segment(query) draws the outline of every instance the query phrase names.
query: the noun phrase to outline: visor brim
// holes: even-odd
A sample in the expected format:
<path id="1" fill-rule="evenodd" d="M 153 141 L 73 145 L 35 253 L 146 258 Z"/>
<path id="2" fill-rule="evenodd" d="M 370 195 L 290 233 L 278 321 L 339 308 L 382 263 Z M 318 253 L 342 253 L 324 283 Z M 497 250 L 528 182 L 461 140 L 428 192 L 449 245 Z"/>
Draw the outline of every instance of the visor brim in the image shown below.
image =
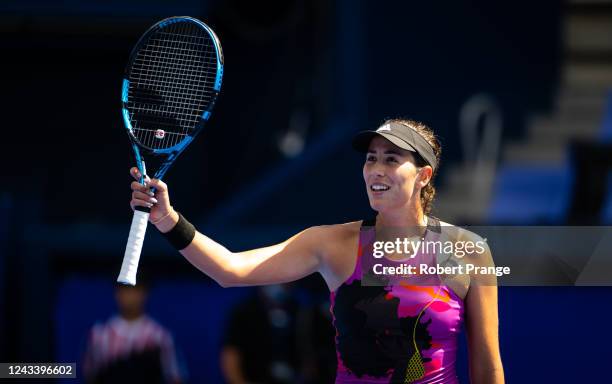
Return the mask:
<path id="1" fill-rule="evenodd" d="M 386 139 L 399 148 L 413 152 L 417 152 L 418 151 L 408 143 L 402 139 L 394 135 L 385 132 L 369 131 L 363 131 L 356 134 L 352 140 L 352 144 L 353 148 L 359 152 L 366 153 L 368 152 L 370 143 L 373 138 L 378 136 Z"/>

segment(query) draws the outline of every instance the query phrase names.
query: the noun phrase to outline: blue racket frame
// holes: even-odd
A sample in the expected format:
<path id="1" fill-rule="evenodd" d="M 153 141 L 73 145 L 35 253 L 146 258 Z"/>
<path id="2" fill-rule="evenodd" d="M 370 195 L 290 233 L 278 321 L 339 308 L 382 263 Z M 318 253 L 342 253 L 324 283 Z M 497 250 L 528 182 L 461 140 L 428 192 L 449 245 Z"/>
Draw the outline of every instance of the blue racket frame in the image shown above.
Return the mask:
<path id="1" fill-rule="evenodd" d="M 132 145 L 135 156 L 136 163 L 141 175 L 140 183 L 144 185 L 144 177 L 147 175 L 145 162 L 141 153 L 141 149 L 154 156 L 167 156 L 160 167 L 153 176 L 154 178 L 161 179 L 178 156 L 201 130 L 210 117 L 212 108 L 214 107 L 215 101 L 210 104 L 208 110 L 204 111 L 194 130 L 184 139 L 172 147 L 161 149 L 153 149 L 145 146 L 137 140 L 133 132 L 133 128 L 130 121 L 129 112 L 126 106 L 128 97 L 128 92 L 130 83 L 126 71 L 126 75 L 123 80 L 121 97 L 122 105 L 122 114 L 125 126 L 128 132 Z M 190 22 L 195 24 L 202 28 L 210 35 L 218 53 L 217 58 L 217 70 L 216 77 L 213 89 L 218 93 L 221 88 L 223 73 L 223 54 L 219 40 L 215 33 L 209 26 L 197 19 L 187 16 L 179 16 L 177 17 L 171 17 L 160 21 L 147 30 L 141 37 L 133 49 L 129 59 L 127 68 L 129 68 L 134 59 L 137 52 L 146 41 L 151 34 L 173 23 L 180 22 Z"/>

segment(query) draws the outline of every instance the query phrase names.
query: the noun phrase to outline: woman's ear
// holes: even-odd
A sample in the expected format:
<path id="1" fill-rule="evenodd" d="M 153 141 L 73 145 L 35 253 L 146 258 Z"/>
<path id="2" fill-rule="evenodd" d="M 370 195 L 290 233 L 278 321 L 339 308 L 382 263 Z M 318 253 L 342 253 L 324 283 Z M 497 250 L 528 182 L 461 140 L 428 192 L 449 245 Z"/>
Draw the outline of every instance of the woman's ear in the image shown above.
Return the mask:
<path id="1" fill-rule="evenodd" d="M 427 165 L 425 166 L 420 168 L 417 177 L 417 181 L 422 189 L 423 188 L 430 182 L 430 181 L 432 177 L 433 171 L 431 166 Z"/>

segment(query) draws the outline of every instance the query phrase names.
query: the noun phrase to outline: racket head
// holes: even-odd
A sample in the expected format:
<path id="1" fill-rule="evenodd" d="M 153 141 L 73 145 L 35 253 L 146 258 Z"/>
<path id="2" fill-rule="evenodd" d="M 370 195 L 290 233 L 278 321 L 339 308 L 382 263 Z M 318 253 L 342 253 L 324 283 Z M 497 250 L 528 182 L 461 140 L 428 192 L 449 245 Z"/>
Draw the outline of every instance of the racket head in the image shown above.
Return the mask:
<path id="1" fill-rule="evenodd" d="M 186 16 L 178 16 L 161 20 L 146 31 L 132 50 L 124 75 L 121 98 L 124 123 L 136 153 L 137 163 L 141 162 L 139 150 L 156 155 L 178 155 L 201 130 L 208 119 L 220 91 L 223 73 L 223 54 L 219 40 L 211 28 L 199 20 Z"/>

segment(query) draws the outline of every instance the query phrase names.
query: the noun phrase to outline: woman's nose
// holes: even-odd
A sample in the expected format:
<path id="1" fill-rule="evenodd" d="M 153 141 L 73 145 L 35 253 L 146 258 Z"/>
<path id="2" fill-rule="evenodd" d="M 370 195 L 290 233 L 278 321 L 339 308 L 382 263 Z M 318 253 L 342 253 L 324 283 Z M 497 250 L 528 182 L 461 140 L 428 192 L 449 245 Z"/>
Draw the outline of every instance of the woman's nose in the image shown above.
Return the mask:
<path id="1" fill-rule="evenodd" d="M 378 162 L 377 162 L 373 164 L 372 169 L 372 174 L 376 176 L 385 176 L 384 165 Z"/>

